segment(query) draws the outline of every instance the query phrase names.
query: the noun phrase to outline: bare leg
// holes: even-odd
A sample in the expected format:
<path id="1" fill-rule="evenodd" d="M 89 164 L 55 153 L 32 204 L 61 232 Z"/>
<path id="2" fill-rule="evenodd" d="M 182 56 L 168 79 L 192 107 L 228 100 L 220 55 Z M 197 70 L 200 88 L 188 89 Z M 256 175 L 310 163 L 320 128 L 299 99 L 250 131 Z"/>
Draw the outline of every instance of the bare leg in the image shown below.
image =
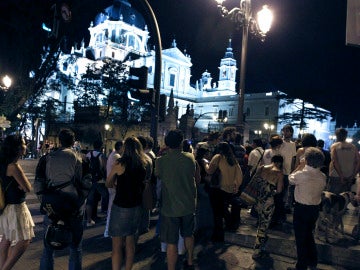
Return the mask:
<path id="1" fill-rule="evenodd" d="M 176 268 L 176 264 L 178 256 L 177 245 L 178 244 L 167 244 L 167 256 L 168 270 L 175 270 Z"/>
<path id="2" fill-rule="evenodd" d="M 86 213 L 87 221 L 89 224 L 92 220 L 92 206 L 90 205 L 86 205 Z"/>
<path id="3" fill-rule="evenodd" d="M 8 256 L 6 260 L 3 265 L 2 270 L 10 270 L 20 258 L 23 254 L 29 245 L 30 244 L 30 240 L 21 240 L 14 246 L 9 248 L 9 251 Z"/>
<path id="4" fill-rule="evenodd" d="M 1 270 L 4 264 L 7 259 L 8 255 L 8 252 L 11 242 L 5 239 L 5 236 L 2 236 L 2 239 L 0 243 L 0 268 Z"/>
<path id="5" fill-rule="evenodd" d="M 122 261 L 123 257 L 123 253 L 122 249 L 123 245 L 123 237 L 112 237 L 112 270 L 121 270 Z"/>
<path id="6" fill-rule="evenodd" d="M 187 259 L 188 265 L 192 265 L 193 263 L 193 258 L 194 242 L 194 237 L 192 236 L 190 237 L 186 237 L 184 238 L 185 242 L 185 247 L 187 251 Z"/>
<path id="7" fill-rule="evenodd" d="M 127 270 L 131 270 L 133 265 L 135 253 L 135 240 L 134 235 L 129 235 L 131 236 L 126 236 L 126 260 L 125 269 Z"/>

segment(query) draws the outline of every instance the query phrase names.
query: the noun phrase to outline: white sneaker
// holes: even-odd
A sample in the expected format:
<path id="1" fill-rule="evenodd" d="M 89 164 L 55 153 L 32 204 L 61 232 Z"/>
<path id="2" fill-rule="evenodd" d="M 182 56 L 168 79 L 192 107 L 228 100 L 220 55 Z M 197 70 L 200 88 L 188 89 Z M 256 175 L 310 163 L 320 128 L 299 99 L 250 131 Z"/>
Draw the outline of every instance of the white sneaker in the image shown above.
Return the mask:
<path id="1" fill-rule="evenodd" d="M 91 220 L 92 221 L 88 221 L 86 225 L 88 226 L 86 227 L 91 227 L 95 225 L 95 221 Z"/>

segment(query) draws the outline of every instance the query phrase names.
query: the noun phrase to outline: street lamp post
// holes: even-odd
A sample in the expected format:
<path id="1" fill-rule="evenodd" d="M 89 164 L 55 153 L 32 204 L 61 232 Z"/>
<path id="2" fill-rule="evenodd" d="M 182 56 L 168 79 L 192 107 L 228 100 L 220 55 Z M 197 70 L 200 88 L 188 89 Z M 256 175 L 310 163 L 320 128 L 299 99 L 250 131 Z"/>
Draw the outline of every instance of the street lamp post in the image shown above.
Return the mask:
<path id="1" fill-rule="evenodd" d="M 243 134 L 244 130 L 244 118 L 243 120 L 245 86 L 246 64 L 248 37 L 249 32 L 259 37 L 263 41 L 264 41 L 266 34 L 270 29 L 273 17 L 272 13 L 267 6 L 263 6 L 263 9 L 257 13 L 257 17 L 258 21 L 253 18 L 251 12 L 251 0 L 240 0 L 240 8 L 234 8 L 230 11 L 222 5 L 225 0 L 214 0 L 218 3 L 218 7 L 221 12 L 221 15 L 239 24 L 239 27 L 242 27 L 242 47 L 241 54 L 240 77 L 240 81 L 238 95 L 238 112 L 237 116 L 236 125 L 240 133 Z"/>
<path id="2" fill-rule="evenodd" d="M 149 23 L 149 27 L 153 32 L 154 36 L 155 50 L 155 58 L 154 81 L 154 90 L 151 104 L 152 104 L 151 116 L 151 120 L 150 135 L 154 141 L 154 148 L 157 148 L 158 144 L 158 136 L 159 114 L 160 94 L 161 84 L 161 80 L 162 72 L 161 74 L 162 67 L 161 69 L 162 61 L 162 45 L 161 40 L 160 31 L 155 14 L 153 10 L 147 0 L 139 1 L 131 0 L 134 4 L 141 5 L 145 19 Z"/>

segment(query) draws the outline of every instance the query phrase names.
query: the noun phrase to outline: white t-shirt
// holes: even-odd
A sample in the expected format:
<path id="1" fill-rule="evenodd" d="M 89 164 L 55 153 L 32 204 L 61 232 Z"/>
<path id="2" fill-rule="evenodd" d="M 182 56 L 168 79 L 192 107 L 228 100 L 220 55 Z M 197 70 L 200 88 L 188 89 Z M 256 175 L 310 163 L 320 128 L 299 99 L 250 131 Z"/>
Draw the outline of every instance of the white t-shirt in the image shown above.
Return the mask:
<path id="1" fill-rule="evenodd" d="M 251 173 L 255 170 L 257 165 L 259 164 L 260 165 L 263 163 L 258 161 L 262 158 L 264 151 L 261 147 L 257 147 L 251 151 L 248 158 L 248 165 L 251 166 Z"/>
<path id="2" fill-rule="evenodd" d="M 283 158 L 284 159 L 283 164 L 283 171 L 284 175 L 288 175 L 291 173 L 292 169 L 291 167 L 293 159 L 296 155 L 296 144 L 293 142 L 292 141 L 288 142 L 284 140 L 280 147 L 280 154 Z"/>
<path id="3" fill-rule="evenodd" d="M 114 165 L 115 161 L 121 157 L 119 153 L 117 151 L 113 150 L 108 157 L 106 167 L 107 177 L 110 173 L 113 165 Z"/>

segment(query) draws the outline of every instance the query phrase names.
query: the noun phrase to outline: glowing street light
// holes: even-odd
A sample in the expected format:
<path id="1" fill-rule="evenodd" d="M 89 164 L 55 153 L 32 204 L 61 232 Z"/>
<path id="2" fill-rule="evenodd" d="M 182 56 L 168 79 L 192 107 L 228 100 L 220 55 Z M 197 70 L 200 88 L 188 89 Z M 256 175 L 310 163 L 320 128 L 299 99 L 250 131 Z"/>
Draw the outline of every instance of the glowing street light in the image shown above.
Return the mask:
<path id="1" fill-rule="evenodd" d="M 238 112 L 237 116 L 236 125 L 239 131 L 243 134 L 244 128 L 244 122 L 243 115 L 245 87 L 246 63 L 248 36 L 249 30 L 252 35 L 259 36 L 261 40 L 264 41 L 266 34 L 270 29 L 272 23 L 273 17 L 272 12 L 268 8 L 268 6 L 263 6 L 262 10 L 257 13 L 257 20 L 252 16 L 251 9 L 251 0 L 240 0 L 240 7 L 231 9 L 230 12 L 223 4 L 224 0 L 215 0 L 220 11 L 222 16 L 228 18 L 238 24 L 243 29 L 242 38 L 241 64 L 240 73 L 240 81 L 238 95 L 239 95 L 238 102 Z"/>
<path id="2" fill-rule="evenodd" d="M 254 130 L 254 132 L 259 138 L 261 136 L 262 132 L 262 130 Z"/>
<path id="3" fill-rule="evenodd" d="M 12 79 L 7 75 L 5 75 L 2 79 L 2 81 L 3 85 L 0 85 L 1 89 L 2 89 L 6 91 L 12 84 Z"/>
<path id="4" fill-rule="evenodd" d="M 267 129 L 268 137 L 269 138 L 270 138 L 270 134 L 272 131 L 273 129 L 274 131 L 275 126 L 273 124 L 265 123 L 264 122 L 264 127 L 266 131 Z"/>

